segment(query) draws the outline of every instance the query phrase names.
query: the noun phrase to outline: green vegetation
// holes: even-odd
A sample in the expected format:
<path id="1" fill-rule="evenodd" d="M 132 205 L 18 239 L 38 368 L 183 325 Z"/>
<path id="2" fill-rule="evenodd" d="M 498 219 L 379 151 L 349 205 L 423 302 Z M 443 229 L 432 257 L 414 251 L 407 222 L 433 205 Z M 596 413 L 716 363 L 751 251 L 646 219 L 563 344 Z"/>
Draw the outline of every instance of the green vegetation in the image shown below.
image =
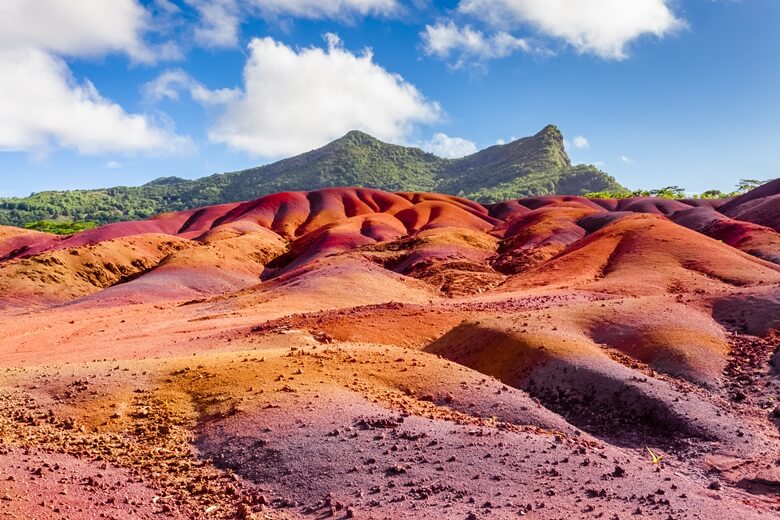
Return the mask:
<path id="1" fill-rule="evenodd" d="M 730 195 L 719 190 L 715 189 L 713 190 L 708 190 L 699 194 L 699 198 L 706 199 L 716 199 L 729 197 Z"/>
<path id="2" fill-rule="evenodd" d="M 767 181 L 758 180 L 754 179 L 741 179 L 737 185 L 736 193 L 740 194 L 745 193 L 759 187 L 767 182 Z"/>
<path id="3" fill-rule="evenodd" d="M 625 189 L 612 177 L 591 165 L 578 165 L 572 166 L 563 146 L 563 137 L 557 128 L 550 125 L 536 135 L 514 141 L 505 145 L 498 145 L 488 148 L 468 157 L 451 162 L 443 172 L 436 186 L 437 191 L 456 194 L 482 202 L 494 202 L 516 198 L 552 194 L 564 194 L 583 195 L 589 191 L 616 190 Z"/>
<path id="4" fill-rule="evenodd" d="M 563 147 L 563 139 L 559 130 L 551 124 L 535 135 L 503 145 L 496 145 L 461 159 L 444 159 L 418 149 L 384 143 L 362 132 L 354 131 L 319 149 L 271 164 L 251 169 L 190 180 L 174 177 L 163 177 L 139 187 L 116 187 L 107 189 L 36 193 L 24 198 L 0 198 L 0 224 L 20 225 L 43 220 L 93 221 L 102 224 L 118 221 L 142 219 L 160 213 L 230 202 L 248 200 L 279 191 L 306 190 L 338 186 L 361 186 L 393 191 L 431 191 L 454 194 L 485 202 L 556 193 L 583 195 L 589 192 L 616 191 L 626 190 L 612 177 L 590 165 L 572 165 Z"/>
<path id="5" fill-rule="evenodd" d="M 69 221 L 57 221 L 40 220 L 42 221 L 31 222 L 24 225 L 24 228 L 33 230 L 62 235 L 68 235 L 97 227 L 98 223 L 90 221 L 75 222 Z"/>
<path id="6" fill-rule="evenodd" d="M 612 190 L 585 193 L 585 196 L 589 198 L 605 198 L 619 199 L 635 197 L 653 197 L 671 199 L 679 199 L 685 197 L 685 189 L 677 186 L 669 186 L 651 190 L 636 190 L 630 191 L 626 189 Z"/>
<path id="7" fill-rule="evenodd" d="M 142 186 L 56 192 L 52 191 L 36 193 L 24 198 L 0 198 L 0 225 L 29 225 L 33 228 L 63 234 L 79 230 L 78 226 L 148 218 L 156 214 L 223 203 L 254 199 L 274 192 L 341 186 L 361 186 L 393 191 L 431 191 L 458 195 L 482 202 L 493 202 L 517 198 L 550 194 L 570 194 L 598 198 L 622 198 L 645 196 L 674 199 L 685 197 L 684 188 L 669 186 L 653 190 L 628 190 L 606 173 L 590 165 L 572 165 L 564 149 L 562 134 L 551 124 L 535 135 L 506 144 L 493 146 L 462 159 L 444 159 L 418 149 L 384 143 L 362 132 L 354 131 L 319 149 L 264 166 L 191 180 L 174 177 L 161 177 Z M 736 196 L 761 185 L 763 181 L 742 179 L 733 193 L 707 190 L 693 198 L 722 198 Z"/>
<path id="8" fill-rule="evenodd" d="M 589 192 L 584 195 L 589 198 L 618 199 L 637 197 L 654 197 L 670 199 L 682 199 L 686 198 L 685 189 L 677 186 L 668 186 L 663 188 L 650 190 L 635 190 L 631 191 L 624 189 L 615 190 L 595 191 Z M 708 190 L 698 194 L 694 194 L 687 198 L 700 199 L 714 199 L 735 197 L 745 193 L 762 185 L 768 181 L 762 181 L 751 179 L 741 179 L 738 184 L 735 191 L 725 193 L 719 190 Z"/>

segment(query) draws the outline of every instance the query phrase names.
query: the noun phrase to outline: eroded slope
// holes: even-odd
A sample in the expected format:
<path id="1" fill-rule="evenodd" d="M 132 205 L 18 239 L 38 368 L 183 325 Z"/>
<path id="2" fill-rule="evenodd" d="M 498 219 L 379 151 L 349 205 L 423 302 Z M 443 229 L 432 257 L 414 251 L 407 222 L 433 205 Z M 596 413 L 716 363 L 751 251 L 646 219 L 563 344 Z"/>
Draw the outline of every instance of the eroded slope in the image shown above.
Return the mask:
<path id="1" fill-rule="evenodd" d="M 252 201 L 164 215 L 151 220 L 105 226 L 65 238 L 0 227 L 0 365 L 7 367 L 0 377 L 0 508 L 9 515 L 38 517 L 205 518 L 505 518 L 528 517 L 774 518 L 780 510 L 780 361 L 776 331 L 780 323 L 779 239 L 768 208 L 776 208 L 777 184 L 729 202 L 671 201 L 645 198 L 617 201 L 545 196 L 484 206 L 462 198 L 426 193 L 391 193 L 359 188 L 280 193 Z"/>

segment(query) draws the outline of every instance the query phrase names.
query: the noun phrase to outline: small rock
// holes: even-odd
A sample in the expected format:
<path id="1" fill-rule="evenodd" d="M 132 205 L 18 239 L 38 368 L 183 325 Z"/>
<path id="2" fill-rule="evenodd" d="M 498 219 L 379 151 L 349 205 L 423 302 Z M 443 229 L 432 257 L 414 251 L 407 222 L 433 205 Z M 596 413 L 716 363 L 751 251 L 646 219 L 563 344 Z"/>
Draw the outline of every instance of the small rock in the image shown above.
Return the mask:
<path id="1" fill-rule="evenodd" d="M 251 510 L 247 504 L 242 503 L 237 507 L 236 514 L 236 520 L 251 520 L 254 516 Z"/>

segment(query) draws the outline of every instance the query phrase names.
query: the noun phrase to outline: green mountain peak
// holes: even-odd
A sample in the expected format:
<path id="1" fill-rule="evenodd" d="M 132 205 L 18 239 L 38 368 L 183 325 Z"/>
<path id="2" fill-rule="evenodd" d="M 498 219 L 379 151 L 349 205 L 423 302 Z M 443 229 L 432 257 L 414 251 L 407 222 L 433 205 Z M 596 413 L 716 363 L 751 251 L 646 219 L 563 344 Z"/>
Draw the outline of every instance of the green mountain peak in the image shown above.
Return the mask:
<path id="1" fill-rule="evenodd" d="M 191 180 L 165 176 L 138 187 L 119 187 L 103 189 L 37 193 L 25 198 L 0 198 L 0 224 L 20 225 L 38 220 L 63 220 L 107 222 L 142 219 L 159 213 L 252 199 L 274 192 L 308 190 L 339 186 L 361 186 L 393 191 L 422 191 L 455 194 L 483 202 L 490 202 L 546 194 L 583 194 L 587 192 L 618 190 L 622 188 L 614 178 L 590 165 L 572 166 L 564 147 L 562 134 L 556 126 L 548 125 L 536 134 L 501 145 L 495 145 L 460 159 L 445 159 L 419 149 L 386 143 L 356 129 L 320 148 L 264 166 Z"/>
<path id="2" fill-rule="evenodd" d="M 563 138 L 562 132 L 556 125 L 552 124 L 548 124 L 538 132 L 535 136 L 544 136 L 546 135 L 560 139 L 562 142 Z"/>
<path id="3" fill-rule="evenodd" d="M 353 142 L 379 142 L 379 140 L 368 134 L 360 130 L 351 130 L 340 138 L 334 141 L 334 143 L 342 141 Z"/>

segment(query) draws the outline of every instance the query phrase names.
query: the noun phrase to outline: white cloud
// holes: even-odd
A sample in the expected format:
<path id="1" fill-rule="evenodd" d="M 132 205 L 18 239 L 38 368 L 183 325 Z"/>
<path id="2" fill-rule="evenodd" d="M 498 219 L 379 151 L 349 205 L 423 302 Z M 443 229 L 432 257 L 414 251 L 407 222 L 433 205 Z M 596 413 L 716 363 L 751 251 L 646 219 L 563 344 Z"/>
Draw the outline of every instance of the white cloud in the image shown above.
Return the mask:
<path id="1" fill-rule="evenodd" d="M 109 161 L 105 163 L 104 164 L 104 168 L 111 169 L 117 169 L 121 167 L 122 165 L 120 162 L 116 161 Z"/>
<path id="2" fill-rule="evenodd" d="M 577 135 L 572 140 L 572 144 L 574 148 L 581 149 L 589 149 L 590 145 L 588 140 L 585 136 Z"/>
<path id="3" fill-rule="evenodd" d="M 685 26 L 685 22 L 678 18 L 669 6 L 672 0 L 461 0 L 458 10 L 486 21 L 496 27 L 505 28 L 524 24 L 531 25 L 544 34 L 565 40 L 581 53 L 593 53 L 606 59 L 623 59 L 627 57 L 626 47 L 629 42 L 643 35 L 663 36 L 675 30 Z"/>
<path id="4" fill-rule="evenodd" d="M 0 100 L 0 150 L 30 151 L 39 154 L 45 153 L 53 148 L 68 148 L 87 154 L 96 154 L 109 151 L 128 153 L 180 153 L 192 145 L 188 139 L 179 136 L 142 115 L 128 113 L 120 106 L 102 97 L 91 82 L 76 83 L 65 62 L 43 51 L 30 48 L 0 50 Z"/>
<path id="5" fill-rule="evenodd" d="M 396 13 L 401 9 L 397 0 L 248 0 L 264 12 L 277 15 L 286 15 L 305 18 L 340 18 L 358 15 L 364 16 L 369 15 L 388 15 Z"/>
<path id="6" fill-rule="evenodd" d="M 145 84 L 142 88 L 144 97 L 147 101 L 156 102 L 165 99 L 179 100 L 179 92 L 183 89 L 188 88 L 191 81 L 189 75 L 182 70 L 178 69 L 166 70 L 153 80 Z"/>
<path id="7" fill-rule="evenodd" d="M 477 148 L 474 142 L 463 138 L 455 137 L 451 137 L 443 133 L 435 133 L 431 140 L 422 145 L 423 149 L 438 156 L 448 158 L 460 158 L 477 152 Z"/>
<path id="8" fill-rule="evenodd" d="M 194 37 L 197 42 L 208 47 L 231 47 L 238 44 L 238 34 L 241 17 L 239 4 L 234 0 L 185 0 L 197 10 L 200 16 L 200 23 L 194 30 Z"/>
<path id="9" fill-rule="evenodd" d="M 156 50 L 150 49 L 143 40 L 143 35 L 150 27 L 150 13 L 136 0 L 3 0 L 0 9 L 0 48 L 30 47 L 47 51 L 58 55 L 77 56 L 94 56 L 112 52 L 124 52 L 138 62 L 154 62 L 160 57 L 170 58 L 177 50 L 169 43 Z"/>
<path id="10" fill-rule="evenodd" d="M 223 105 L 239 99 L 242 94 L 241 90 L 236 88 L 224 88 L 212 90 L 208 89 L 198 82 L 192 81 L 189 87 L 191 97 L 196 101 L 204 105 Z"/>
<path id="11" fill-rule="evenodd" d="M 344 48 L 336 35 L 327 35 L 328 47 L 324 49 L 314 47 L 295 50 L 270 38 L 254 39 L 249 43 L 249 57 L 244 70 L 244 85 L 242 95 L 228 103 L 209 132 L 209 139 L 258 156 L 275 157 L 298 153 L 317 147 L 354 129 L 362 130 L 386 141 L 403 142 L 416 124 L 433 122 L 442 116 L 438 104 L 428 101 L 419 91 L 400 76 L 389 72 L 373 62 L 373 55 L 368 49 L 356 55 Z"/>
<path id="12" fill-rule="evenodd" d="M 135 62 L 153 62 L 178 55 L 178 49 L 171 41 L 152 47 L 143 40 L 152 25 L 150 12 L 137 0 L 3 0 L 0 10 L 0 151 L 25 151 L 40 155 L 57 148 L 73 149 L 86 154 L 96 154 L 110 151 L 124 153 L 179 153 L 193 146 L 189 139 L 177 135 L 166 126 L 155 122 L 145 115 L 128 113 L 119 105 L 101 96 L 89 80 L 77 81 L 61 57 L 94 57 L 112 53 L 125 53 Z M 158 0 L 157 7 L 163 10 L 171 8 L 164 0 Z"/>
<path id="13" fill-rule="evenodd" d="M 445 59 L 454 54 L 458 54 L 453 67 L 459 68 L 471 60 L 481 61 L 505 57 L 516 51 L 530 52 L 535 49 L 524 39 L 515 37 L 508 33 L 501 31 L 489 36 L 484 33 L 469 26 L 460 27 L 451 20 L 444 22 L 438 22 L 434 25 L 427 25 L 421 35 L 424 50 L 426 54 Z"/>
<path id="14" fill-rule="evenodd" d="M 239 27 L 244 19 L 256 16 L 268 18 L 289 17 L 312 19 L 332 19 L 348 21 L 356 17 L 371 16 L 389 16 L 399 13 L 402 9 L 397 0 L 219 0 L 184 0 L 197 10 L 200 16 L 200 25 L 195 28 L 194 37 L 201 44 L 212 47 L 228 47 L 237 46 L 239 39 Z"/>
<path id="15" fill-rule="evenodd" d="M 145 101 L 153 103 L 165 99 L 178 100 L 181 91 L 187 91 L 194 100 L 204 105 L 214 105 L 225 104 L 238 98 L 241 94 L 241 90 L 227 88 L 212 90 L 208 89 L 181 69 L 171 69 L 163 72 L 155 79 L 145 84 L 142 88 Z"/>
<path id="16" fill-rule="evenodd" d="M 498 139 L 495 144 L 498 145 L 502 145 L 506 144 L 506 141 L 503 139 Z"/>
<path id="17" fill-rule="evenodd" d="M 633 164 L 635 161 L 632 159 L 624 155 L 621 155 L 620 158 L 621 161 L 626 164 Z"/>
<path id="18" fill-rule="evenodd" d="M 179 13 L 181 10 L 177 5 L 170 0 L 154 0 L 155 6 L 163 12 L 171 14 Z"/>

